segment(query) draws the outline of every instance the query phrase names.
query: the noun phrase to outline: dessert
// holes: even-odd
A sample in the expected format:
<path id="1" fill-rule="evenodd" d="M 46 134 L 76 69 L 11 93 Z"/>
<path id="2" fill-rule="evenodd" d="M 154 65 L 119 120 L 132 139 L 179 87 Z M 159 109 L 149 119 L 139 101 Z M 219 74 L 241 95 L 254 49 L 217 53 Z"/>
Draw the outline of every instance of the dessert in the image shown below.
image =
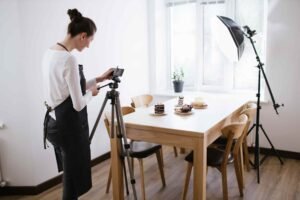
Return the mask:
<path id="1" fill-rule="evenodd" d="M 154 106 L 154 110 L 155 114 L 163 114 L 165 109 L 164 104 L 157 104 Z"/>
<path id="2" fill-rule="evenodd" d="M 181 107 L 180 111 L 181 109 L 181 112 L 186 113 L 191 111 L 193 107 L 192 105 L 185 104 Z"/>
<path id="3" fill-rule="evenodd" d="M 203 108 L 207 106 L 207 105 L 203 100 L 201 97 L 197 97 L 197 99 L 196 97 L 194 102 L 192 102 L 192 106 L 195 108 Z"/>

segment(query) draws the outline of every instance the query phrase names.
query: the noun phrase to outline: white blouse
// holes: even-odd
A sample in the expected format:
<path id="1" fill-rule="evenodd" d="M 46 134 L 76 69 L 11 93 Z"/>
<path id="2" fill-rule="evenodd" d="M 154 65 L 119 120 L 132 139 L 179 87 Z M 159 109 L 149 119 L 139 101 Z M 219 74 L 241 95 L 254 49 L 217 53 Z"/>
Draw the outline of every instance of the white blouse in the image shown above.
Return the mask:
<path id="1" fill-rule="evenodd" d="M 81 90 L 79 70 L 78 64 L 74 56 L 70 53 L 66 51 L 62 51 L 58 50 L 49 49 L 45 52 L 42 63 L 43 78 L 44 96 L 45 100 L 50 107 L 54 109 L 70 96 L 72 100 L 73 104 L 73 108 L 77 111 L 81 111 L 87 104 L 91 100 L 92 96 L 92 93 L 89 89 L 83 97 Z M 93 79 L 86 82 L 86 90 L 96 85 L 96 78 Z M 55 120 L 55 114 L 52 112 L 50 114 Z"/>

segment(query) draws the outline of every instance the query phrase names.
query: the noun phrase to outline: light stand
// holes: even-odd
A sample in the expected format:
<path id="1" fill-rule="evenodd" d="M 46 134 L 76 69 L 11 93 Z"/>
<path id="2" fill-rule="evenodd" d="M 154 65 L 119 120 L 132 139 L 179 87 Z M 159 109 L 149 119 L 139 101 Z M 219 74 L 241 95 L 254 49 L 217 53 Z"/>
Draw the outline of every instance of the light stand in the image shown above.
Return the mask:
<path id="1" fill-rule="evenodd" d="M 260 166 L 264 161 L 267 155 L 261 160 L 260 160 L 259 156 L 260 152 L 259 141 L 259 130 L 260 128 L 271 146 L 272 150 L 279 160 L 281 164 L 284 164 L 282 160 L 260 122 L 260 118 L 261 100 L 260 101 L 261 93 L 261 74 L 262 72 L 265 81 L 272 100 L 273 106 L 277 114 L 279 114 L 277 110 L 280 106 L 279 104 L 275 103 L 274 97 L 265 73 L 263 67 L 264 64 L 261 61 L 256 50 L 252 37 L 256 34 L 256 30 L 251 30 L 248 26 L 244 26 L 245 32 L 241 29 L 242 28 L 231 19 L 226 17 L 221 16 L 217 16 L 218 20 L 217 19 L 215 25 L 218 29 L 216 33 L 224 33 L 224 35 L 218 34 L 217 41 L 223 52 L 231 59 L 238 61 L 243 53 L 244 47 L 244 36 L 248 38 L 250 41 L 256 56 L 258 71 L 258 90 L 256 95 L 257 99 L 257 104 L 256 121 L 253 125 L 248 132 L 248 135 L 255 126 L 256 130 L 255 139 L 254 163 L 255 164 L 251 163 L 257 171 L 257 182 L 260 183 Z M 221 39 L 220 36 L 223 36 Z M 281 106 L 284 106 L 283 103 Z"/>
<path id="2" fill-rule="evenodd" d="M 97 88 L 99 89 L 108 86 L 112 89 L 111 90 L 106 92 L 106 96 L 99 113 L 92 130 L 91 134 L 89 138 L 90 142 L 92 141 L 94 135 L 100 119 L 104 110 L 105 107 L 108 100 L 111 100 L 111 118 L 110 137 L 113 138 L 115 137 L 115 116 L 114 116 L 116 113 L 116 118 L 118 127 L 118 131 L 117 136 L 120 140 L 120 144 L 124 144 L 124 148 L 121 148 L 121 156 L 125 155 L 126 158 L 127 156 L 127 162 L 129 170 L 131 183 L 134 197 L 135 200 L 137 200 L 137 197 L 135 185 L 135 178 L 134 178 L 132 165 L 129 159 L 130 157 L 129 151 L 131 147 L 127 140 L 127 137 L 123 120 L 120 103 L 119 96 L 119 92 L 115 90 L 118 88 L 118 84 L 121 80 L 116 76 L 115 76 L 111 79 L 115 82 L 112 82 L 100 87 Z M 127 180 L 126 170 L 124 160 L 125 158 L 122 157 L 122 163 L 124 171 L 127 194 L 129 194 Z"/>
<path id="3" fill-rule="evenodd" d="M 277 110 L 280 106 L 278 103 L 275 103 L 275 100 L 271 89 L 268 80 L 264 71 L 263 66 L 264 65 L 261 61 L 256 50 L 253 39 L 252 38 L 255 34 L 255 30 L 251 30 L 248 26 L 244 26 L 246 33 L 243 34 L 249 39 L 255 53 L 257 62 L 258 62 L 257 69 L 258 67 L 258 91 L 256 95 L 257 99 L 256 121 L 253 125 L 248 132 L 248 134 L 249 134 L 255 126 L 255 138 L 254 165 L 252 162 L 252 164 L 257 171 L 257 180 L 259 184 L 260 182 L 260 171 L 259 167 L 265 160 L 267 156 L 267 153 L 262 159 L 262 160 L 259 159 L 260 155 L 259 138 L 259 128 L 260 128 L 267 139 L 270 145 L 272 150 L 279 160 L 281 164 L 284 164 L 280 156 L 276 150 L 275 148 L 260 122 L 260 113 L 261 105 L 260 107 L 261 100 L 260 102 L 261 90 L 261 73 L 262 73 L 272 100 L 273 106 L 276 113 L 277 114 L 279 114 Z M 283 103 L 282 106 L 284 106 Z"/>

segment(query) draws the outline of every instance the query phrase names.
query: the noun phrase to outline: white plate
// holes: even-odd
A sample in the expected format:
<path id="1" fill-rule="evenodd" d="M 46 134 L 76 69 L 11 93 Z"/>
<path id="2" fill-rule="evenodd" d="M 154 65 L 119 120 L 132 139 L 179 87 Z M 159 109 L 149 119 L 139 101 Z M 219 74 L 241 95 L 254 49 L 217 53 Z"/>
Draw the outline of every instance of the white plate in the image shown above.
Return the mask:
<path id="1" fill-rule="evenodd" d="M 182 115 L 190 115 L 194 113 L 193 111 L 185 112 L 183 112 L 175 110 L 175 114 Z"/>
<path id="2" fill-rule="evenodd" d="M 166 112 L 162 113 L 157 113 L 151 112 L 150 115 L 155 116 L 163 116 L 167 114 Z"/>

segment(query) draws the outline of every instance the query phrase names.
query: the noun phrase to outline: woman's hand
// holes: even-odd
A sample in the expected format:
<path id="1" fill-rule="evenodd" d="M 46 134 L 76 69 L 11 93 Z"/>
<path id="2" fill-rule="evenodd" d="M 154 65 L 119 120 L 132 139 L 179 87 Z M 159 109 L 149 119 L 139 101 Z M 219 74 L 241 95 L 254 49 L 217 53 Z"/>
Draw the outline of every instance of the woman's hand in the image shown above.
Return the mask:
<path id="1" fill-rule="evenodd" d="M 113 68 L 109 68 L 108 70 L 98 77 L 96 79 L 97 84 L 99 82 L 103 82 L 101 81 L 107 80 L 112 78 L 113 72 L 114 71 Z"/>
<path id="2" fill-rule="evenodd" d="M 91 87 L 90 89 L 92 93 L 92 96 L 97 96 L 99 92 L 99 89 L 98 91 L 97 86 L 93 86 L 95 87 Z"/>

